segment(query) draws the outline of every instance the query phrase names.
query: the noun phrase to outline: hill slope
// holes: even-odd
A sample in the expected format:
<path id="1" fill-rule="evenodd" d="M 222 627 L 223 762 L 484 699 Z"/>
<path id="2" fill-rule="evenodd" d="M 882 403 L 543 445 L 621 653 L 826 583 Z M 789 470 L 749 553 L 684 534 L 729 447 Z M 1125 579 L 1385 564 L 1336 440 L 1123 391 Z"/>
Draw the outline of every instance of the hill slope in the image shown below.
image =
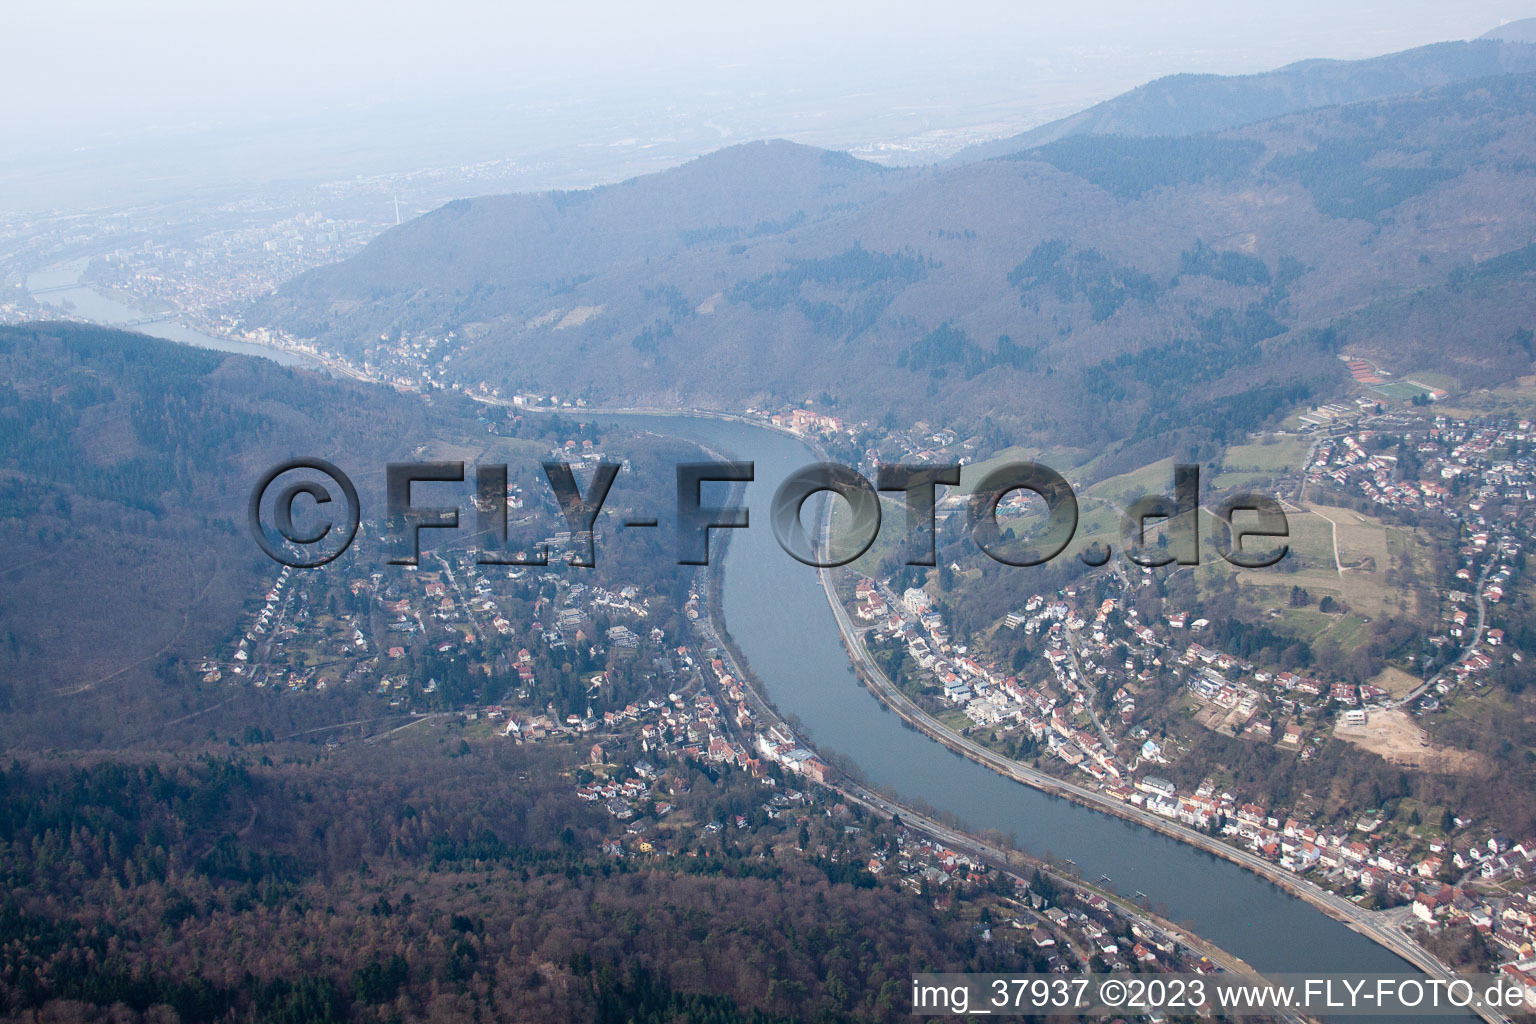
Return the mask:
<path id="1" fill-rule="evenodd" d="M 59 323 L 0 328 L 0 476 L 5 482 L 0 524 L 9 540 L 0 595 L 0 708 L 35 715 L 4 715 L 9 727 L 30 729 L 38 742 L 47 721 L 63 725 L 58 741 L 85 745 L 108 738 L 95 731 L 108 719 L 133 732 L 144 725 L 142 696 L 173 677 L 177 661 L 199 658 L 228 637 L 243 603 L 266 588 L 278 568 L 258 552 L 246 530 L 245 505 L 251 487 L 266 468 L 289 456 L 346 453 L 364 496 L 378 496 L 385 459 L 411 457 L 410 443 L 439 434 L 455 415 L 389 391 L 282 368 L 266 360 L 218 353 L 119 331 Z M 107 700 L 102 720 L 85 709 L 97 696 Z"/>
<path id="2" fill-rule="evenodd" d="M 1536 18 L 1524 18 L 1509 22 L 1485 33 L 1479 38 L 1485 40 L 1498 40 L 1525 43 L 1536 43 Z"/>
<path id="3" fill-rule="evenodd" d="M 514 257 L 469 255 L 502 221 L 476 203 L 397 229 L 350 261 L 306 275 L 254 310 L 253 317 L 322 340 L 390 373 L 618 403 L 736 407 L 822 399 L 862 417 L 978 423 L 988 415 L 1014 433 L 1086 445 L 1155 441 L 1161 452 L 1240 435 L 1297 402 L 1329 394 L 1345 380 L 1336 356 L 1349 347 L 1410 369 L 1442 368 L 1471 384 L 1530 372 L 1528 355 L 1498 344 L 1533 319 L 1529 271 L 1511 266 L 1498 303 L 1449 336 L 1393 333 L 1383 312 L 1358 338 L 1331 330 L 1345 317 L 1400 297 L 1451 285 L 1490 259 L 1526 247 L 1536 226 L 1530 195 L 1536 163 L 1536 76 L 1505 75 L 1398 98 L 1294 114 L 1221 134 L 1183 138 L 1067 137 L 1009 159 L 889 175 L 798 149 L 759 148 L 834 171 L 792 192 L 770 192 L 758 210 L 813 201 L 803 218 L 770 233 L 735 230 L 715 240 L 684 239 L 676 224 L 726 223 L 715 200 L 689 204 L 699 179 L 720 176 L 716 194 L 753 191 L 764 180 L 748 149 L 594 193 L 577 215 L 559 212 L 560 195 L 498 200 L 487 209 L 536 209 L 559 226 L 531 233 Z M 413 339 L 443 341 L 423 363 Z"/>
<path id="4" fill-rule="evenodd" d="M 668 171 L 586 191 L 498 196 L 456 201 L 384 234 L 369 246 L 367 259 L 315 270 L 284 289 L 285 299 L 427 305 L 449 318 L 490 308 L 526 307 L 573 291 L 597 274 L 655 256 L 772 237 L 835 215 L 838 210 L 873 198 L 911 175 L 827 151 L 778 141 L 737 145 Z"/>
<path id="5" fill-rule="evenodd" d="M 953 162 L 968 162 L 1016 153 L 1073 135 L 1183 136 L 1230 129 L 1299 111 L 1389 97 L 1493 75 L 1536 72 L 1536 38 L 1490 34 L 1480 40 L 1445 42 L 1365 60 L 1306 60 L 1264 73 L 1245 75 L 1183 74 L 1164 77 L 1077 113 L 1012 137 L 974 145 L 955 155 Z"/>

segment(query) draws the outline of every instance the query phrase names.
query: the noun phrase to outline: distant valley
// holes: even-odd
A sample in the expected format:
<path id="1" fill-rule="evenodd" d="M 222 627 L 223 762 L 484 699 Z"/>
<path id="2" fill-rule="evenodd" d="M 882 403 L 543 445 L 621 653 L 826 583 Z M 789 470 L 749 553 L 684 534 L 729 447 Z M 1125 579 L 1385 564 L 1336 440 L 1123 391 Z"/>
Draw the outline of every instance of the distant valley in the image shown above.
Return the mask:
<path id="1" fill-rule="evenodd" d="M 1339 355 L 1364 355 L 1407 369 L 1440 371 L 1474 387 L 1528 373 L 1534 353 L 1523 329 L 1532 319 L 1536 77 L 1522 72 L 1454 81 L 1479 70 L 1536 68 L 1536 46 L 1480 41 L 1326 68 L 1329 89 L 1280 93 L 1293 104 L 1450 79 L 1421 92 L 1291 113 L 1231 130 L 1172 136 L 1070 134 L 997 158 L 922 169 L 887 169 L 828 152 L 773 141 L 734 147 L 669 171 L 594 190 L 461 200 L 386 233 L 353 259 L 303 275 L 249 310 L 249 321 L 317 342 L 390 375 L 511 393 L 554 394 L 595 404 L 769 408 L 814 401 L 869 420 L 925 418 L 976 427 L 988 419 L 1003 440 L 1071 435 L 1074 443 L 1128 445 L 1126 461 L 1235 440 L 1292 408 L 1334 396 L 1348 379 Z M 1164 91 L 1194 97 L 1184 129 L 1199 127 L 1211 84 L 1202 78 Z M 1281 82 L 1317 77 L 1306 67 L 1271 73 Z M 1129 113 L 1102 126 L 1130 132 Z"/>

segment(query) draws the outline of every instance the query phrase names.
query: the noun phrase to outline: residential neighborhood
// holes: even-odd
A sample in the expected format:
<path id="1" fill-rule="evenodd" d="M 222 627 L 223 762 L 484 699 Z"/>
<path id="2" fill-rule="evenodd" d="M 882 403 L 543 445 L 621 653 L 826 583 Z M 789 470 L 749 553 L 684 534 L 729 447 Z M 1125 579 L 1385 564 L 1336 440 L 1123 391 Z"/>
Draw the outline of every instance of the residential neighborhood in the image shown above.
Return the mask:
<path id="1" fill-rule="evenodd" d="M 1182 715 L 1193 725 L 1309 762 L 1337 739 L 1368 744 L 1388 726 L 1418 733 L 1425 758 L 1438 753 L 1421 727 L 1486 693 L 1497 672 L 1522 671 L 1527 653 L 1512 647 L 1501 624 L 1501 599 L 1517 587 L 1532 524 L 1526 499 L 1536 477 L 1529 422 L 1477 423 L 1406 411 L 1372 418 L 1370 427 L 1337 432 L 1316 441 L 1303 470 L 1304 486 L 1385 506 L 1393 516 L 1439 517 L 1440 528 L 1457 537 L 1447 569 L 1457 586 L 1425 588 L 1441 602 L 1437 626 L 1414 646 L 1418 677 L 1395 668 L 1368 682 L 1339 678 L 1324 664 L 1287 668 L 1227 650 L 1210 620 L 1167 607 L 1154 619 L 1140 613 L 1153 570 L 1107 568 L 1090 584 L 1028 595 L 982 636 L 955 637 L 934 592 L 850 573 L 840 591 L 865 645 L 903 690 L 947 727 L 1010 757 L 1234 845 L 1365 905 L 1402 908 L 1404 930 L 1479 932 L 1487 949 L 1483 965 L 1527 974 L 1536 963 L 1536 934 L 1526 916 L 1536 892 L 1535 837 L 1509 839 L 1477 821 L 1449 814 L 1436 828 L 1393 828 L 1374 807 L 1322 811 L 1316 800 L 1274 804 L 1210 774 L 1177 784 L 1190 739 L 1152 724 L 1143 710 L 1177 688 Z M 1035 656 L 1000 665 L 985 652 L 1017 646 L 1016 635 Z M 1294 587 L 1291 606 L 1316 602 Z"/>

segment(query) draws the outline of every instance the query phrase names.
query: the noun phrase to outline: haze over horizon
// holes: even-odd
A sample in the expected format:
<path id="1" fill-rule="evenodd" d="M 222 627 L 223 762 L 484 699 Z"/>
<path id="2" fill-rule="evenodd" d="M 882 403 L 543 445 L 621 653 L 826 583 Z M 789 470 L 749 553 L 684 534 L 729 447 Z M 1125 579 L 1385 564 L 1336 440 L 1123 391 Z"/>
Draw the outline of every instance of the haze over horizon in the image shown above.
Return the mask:
<path id="1" fill-rule="evenodd" d="M 648 6 L 271 0 L 267 6 L 65 0 L 9 13 L 0 180 L 0 1024 L 437 1024 L 441 1021 L 898 1024 L 932 1012 L 1298 1020 L 1337 1012 L 1505 1024 L 1536 1008 L 1536 16 L 1536 0 L 1008 5 L 1000 1 Z"/>
<path id="2" fill-rule="evenodd" d="M 532 187 L 587 184 L 664 165 L 734 142 L 774 136 L 851 151 L 886 162 L 926 162 L 973 142 L 1025 130 L 1168 73 L 1247 73 L 1310 58 L 1360 58 L 1450 39 L 1472 38 L 1503 22 L 1536 13 L 1527 0 L 1483 0 L 1467 4 L 1291 4 L 1251 10 L 1192 0 L 1156 12 L 1122 0 L 1099 0 L 1069 12 L 974 1 L 936 13 L 915 5 L 842 4 L 828 10 L 798 2 L 735 18 L 698 3 L 673 5 L 663 14 L 605 2 L 558 9 L 465 2 L 427 16 L 407 5 L 386 3 L 360 16 L 347 3 L 281 4 L 216 10 L 182 2 L 131 11 L 93 3 L 15 10 L 0 84 L 24 100 L 0 113 L 9 155 L 0 163 L 12 209 L 110 203 L 119 194 L 113 171 L 127 165 L 166 191 L 252 181 L 367 174 L 562 153 L 562 169 L 529 179 Z M 578 148 L 630 150 L 616 162 L 604 151 L 567 164 Z"/>

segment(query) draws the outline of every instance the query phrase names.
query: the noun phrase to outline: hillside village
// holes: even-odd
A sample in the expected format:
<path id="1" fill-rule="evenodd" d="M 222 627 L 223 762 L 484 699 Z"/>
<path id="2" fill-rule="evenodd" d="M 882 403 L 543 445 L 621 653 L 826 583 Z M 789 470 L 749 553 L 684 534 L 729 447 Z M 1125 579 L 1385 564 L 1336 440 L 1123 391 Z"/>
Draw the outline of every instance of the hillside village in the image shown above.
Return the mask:
<path id="1" fill-rule="evenodd" d="M 1334 734 L 1366 729 L 1376 717 L 1437 715 L 1486 691 L 1497 669 L 1521 667 L 1527 656 L 1499 626 L 1501 602 L 1517 587 L 1532 524 L 1526 501 L 1536 477 L 1529 421 L 1471 423 L 1441 416 L 1398 413 L 1372 418 L 1369 427 L 1318 439 L 1303 473 L 1307 485 L 1388 508 L 1394 515 L 1442 516 L 1459 534 L 1452 573 L 1461 589 L 1442 589 L 1439 622 L 1424 643 L 1426 677 L 1405 690 L 1328 678 L 1326 665 L 1297 671 L 1259 664 L 1221 649 L 1210 621 L 1172 610 L 1157 621 L 1141 621 L 1135 592 L 1151 583 L 1152 570 L 1106 571 L 1092 584 L 1027 597 L 994 628 L 1026 636 L 1040 657 L 1021 670 L 990 662 L 978 647 L 952 636 L 925 587 L 893 591 L 886 582 L 854 577 L 848 607 L 877 660 L 896 668 L 899 684 L 941 721 L 996 750 L 1191 828 L 1210 833 L 1360 901 L 1412 907 L 1413 922 L 1428 929 L 1475 929 L 1485 938 L 1488 960 L 1527 973 L 1536 955 L 1536 932 L 1529 912 L 1536 903 L 1536 840 L 1514 840 L 1458 817 L 1434 833 L 1408 835 L 1386 826 L 1374 808 L 1323 821 L 1296 807 L 1266 806 L 1209 778 L 1184 790 L 1168 778 L 1183 753 L 1178 738 L 1150 733 L 1136 707 L 1176 682 L 1186 714 L 1205 728 L 1292 752 L 1303 762 L 1317 757 Z"/>
<path id="2" fill-rule="evenodd" d="M 801 830 L 796 851 L 867 873 L 873 885 L 887 880 L 937 904 L 1000 900 L 978 923 L 975 932 L 982 943 L 1010 942 L 1031 955 L 1036 969 L 1067 973 L 1088 969 L 1103 971 L 1214 971 L 1213 963 L 1149 920 L 1124 916 L 1100 894 L 1036 873 L 1031 880 L 1006 875 L 978 860 L 897 823 L 893 843 L 877 842 L 870 828 L 829 783 L 834 772 L 731 675 L 719 651 L 704 651 L 701 663 L 685 645 L 674 652 L 689 681 L 685 691 L 566 726 L 569 733 L 596 733 L 601 739 L 589 748 L 590 778 L 575 787 L 578 800 L 603 805 L 621 831 L 603 845 L 609 857 L 654 859 L 688 852 L 699 843 L 768 841 L 787 856 L 790 827 Z M 691 794 L 690 767 L 726 775 L 740 772 L 761 786 L 761 804 L 709 821 L 685 806 Z M 805 829 L 817 817 L 841 826 L 842 848 L 806 844 Z M 526 727 L 513 717 L 502 732 L 518 742 L 552 738 L 560 731 L 550 722 Z"/>
<path id="3" fill-rule="evenodd" d="M 682 634 L 646 625 L 653 617 L 636 586 L 614 590 L 577 583 L 561 573 L 497 569 L 495 580 L 466 551 L 437 555 L 386 587 L 377 573 L 351 579 L 346 588 L 360 610 L 337 613 L 319 583 L 285 568 L 277 576 L 231 659 L 205 661 L 206 679 L 281 691 L 293 698 L 341 684 L 368 687 L 407 721 L 450 714 L 509 743 L 578 743 L 587 751 L 587 765 L 574 781 L 574 799 L 603 808 L 614 826 L 602 849 L 610 857 L 653 861 L 723 847 L 770 845 L 781 856 L 805 856 L 867 879 L 857 884 L 892 884 L 944 906 L 957 901 L 978 912 L 977 939 L 1021 950 L 1022 966 L 1049 971 L 1214 971 L 1205 957 L 1146 920 L 1128 919 L 1097 893 L 1042 877 L 1014 879 L 909 828 L 897 827 L 887 843 L 827 785 L 834 771 L 735 678 L 699 626 L 703 595 L 694 591 L 684 608 Z M 713 819 L 692 790 L 697 770 L 718 778 L 749 778 L 762 795 L 756 806 Z M 605 660 L 619 668 L 584 673 L 583 707 L 564 713 L 548 682 L 562 674 L 553 664 L 580 645 L 595 665 Z M 449 673 L 420 680 L 411 649 L 423 648 L 443 665 L 465 664 L 473 690 L 449 685 Z M 819 821 L 840 838 L 801 849 L 794 836 Z M 537 621 L 509 621 L 507 616 L 530 600 Z M 593 622 L 617 623 L 598 632 Z"/>
<path id="4" fill-rule="evenodd" d="M 1471 421 L 1409 410 L 1372 412 L 1362 404 L 1360 414 L 1315 422 L 1301 486 L 1400 518 L 1437 517 L 1459 533 L 1452 586 L 1432 588 L 1440 605 L 1437 625 L 1423 640 L 1422 677 L 1409 689 L 1330 678 L 1326 668 L 1265 665 L 1223 648 L 1212 621 L 1178 609 L 1146 622 L 1136 610 L 1138 591 L 1152 584 L 1153 570 L 1112 567 L 1087 584 L 1027 596 L 995 626 L 1022 638 L 1041 655 L 1025 672 L 1003 667 L 950 635 L 927 590 L 860 577 L 852 585 L 850 608 L 873 651 L 901 650 L 902 683 L 945 721 L 999 750 L 1190 828 L 1202 830 L 1373 906 L 1407 906 L 1425 928 L 1481 928 L 1493 959 L 1521 971 L 1531 966 L 1536 933 L 1523 915 L 1536 890 L 1526 886 L 1532 844 L 1485 833 L 1474 821 L 1449 820 L 1435 836 L 1385 828 L 1371 807 L 1318 821 L 1313 807 L 1269 806 L 1207 776 L 1183 787 L 1170 780 L 1184 752 L 1179 737 L 1152 732 L 1139 709 L 1176 686 L 1179 704 L 1199 726 L 1313 760 L 1331 739 L 1390 716 L 1432 716 L 1484 691 L 1498 670 L 1523 664 L 1526 654 L 1499 623 L 1500 605 L 1517 587 L 1532 523 L 1525 504 L 1536 477 L 1529 421 Z M 687 638 L 652 621 L 657 606 L 638 585 L 597 586 L 545 569 L 480 567 L 450 551 L 386 586 L 380 573 L 352 577 L 345 608 L 282 571 L 232 650 L 206 660 L 206 680 L 228 677 L 299 692 L 349 682 L 373 687 L 393 711 L 421 713 L 468 707 L 516 742 L 634 729 L 646 756 L 674 756 L 759 775 L 768 766 L 810 785 L 826 781 L 829 767 L 779 723 L 759 727 L 748 695 L 715 654 L 698 655 Z M 776 425 L 868 459 L 874 450 L 969 463 L 986 439 L 921 428 L 890 435 L 807 407 L 763 416 Z M 667 807 L 645 774 L 587 784 L 580 798 L 600 802 L 626 830 L 641 811 Z M 550 452 L 583 465 L 603 456 L 592 443 L 568 441 Z M 540 691 L 574 661 L 580 685 Z M 571 537 L 558 532 L 542 540 L 559 559 Z M 762 805 L 770 820 L 789 810 L 778 793 Z M 462 670 L 434 675 L 423 658 L 460 664 Z M 701 614 L 696 591 L 681 613 L 690 622 Z M 512 488 L 508 506 L 522 512 L 527 496 Z"/>

